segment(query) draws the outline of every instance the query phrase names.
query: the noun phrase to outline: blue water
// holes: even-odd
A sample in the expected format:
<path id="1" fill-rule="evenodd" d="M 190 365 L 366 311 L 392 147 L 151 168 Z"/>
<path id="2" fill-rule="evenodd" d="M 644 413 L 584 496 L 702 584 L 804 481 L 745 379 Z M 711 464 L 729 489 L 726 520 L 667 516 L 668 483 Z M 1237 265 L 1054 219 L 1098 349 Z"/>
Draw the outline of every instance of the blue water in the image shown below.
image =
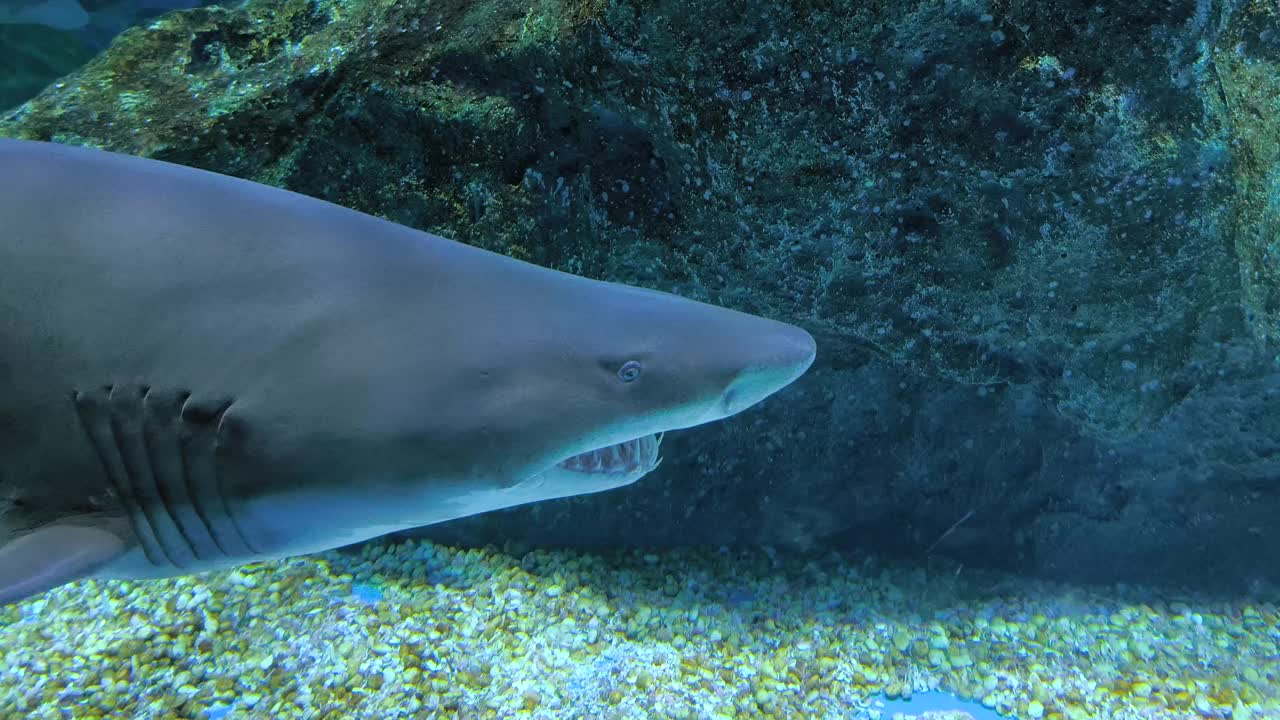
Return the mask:
<path id="1" fill-rule="evenodd" d="M 949 711 L 961 711 L 969 713 L 976 720 L 1010 720 L 976 702 L 965 701 L 947 693 L 936 691 L 914 693 L 910 699 L 875 700 L 871 707 L 882 712 L 882 718 L 892 718 L 895 713 L 918 715 L 928 712 Z"/>
<path id="2" fill-rule="evenodd" d="M 352 596 L 361 602 L 369 604 L 375 604 L 383 599 L 383 592 L 378 586 L 366 583 L 355 583 L 352 587 Z"/>

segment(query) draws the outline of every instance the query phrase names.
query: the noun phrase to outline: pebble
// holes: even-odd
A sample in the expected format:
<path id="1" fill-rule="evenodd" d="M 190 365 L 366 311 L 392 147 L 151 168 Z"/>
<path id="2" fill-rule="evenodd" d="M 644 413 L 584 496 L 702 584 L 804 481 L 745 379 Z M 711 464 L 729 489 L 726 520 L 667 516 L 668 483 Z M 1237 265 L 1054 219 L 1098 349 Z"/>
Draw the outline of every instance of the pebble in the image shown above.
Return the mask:
<path id="1" fill-rule="evenodd" d="M 1103 717 L 1184 720 L 1189 717 L 1280 718 L 1270 679 L 1280 676 L 1280 612 L 1272 602 L 1173 602 L 1149 592 L 1111 592 L 1025 582 L 969 570 L 961 581 L 933 579 L 906 568 L 865 572 L 865 563 L 761 553 L 624 553 L 609 557 L 538 551 L 516 556 L 413 542 L 319 555 L 169 581 L 73 583 L 26 602 L 0 622 L 0 717 L 42 717 L 37 706 L 59 696 L 53 687 L 87 687 L 97 718 L 163 716 L 173 708 L 216 719 L 244 712 L 286 720 L 320 717 L 478 716 L 538 720 L 575 716 L 638 720 L 654 707 L 671 708 L 670 717 L 790 718 L 857 714 L 881 696 L 908 698 L 924 688 L 952 693 L 1019 720 L 1090 720 Z M 379 588 L 376 603 L 353 596 L 354 586 Z M 750 598 L 749 613 L 734 599 Z"/>

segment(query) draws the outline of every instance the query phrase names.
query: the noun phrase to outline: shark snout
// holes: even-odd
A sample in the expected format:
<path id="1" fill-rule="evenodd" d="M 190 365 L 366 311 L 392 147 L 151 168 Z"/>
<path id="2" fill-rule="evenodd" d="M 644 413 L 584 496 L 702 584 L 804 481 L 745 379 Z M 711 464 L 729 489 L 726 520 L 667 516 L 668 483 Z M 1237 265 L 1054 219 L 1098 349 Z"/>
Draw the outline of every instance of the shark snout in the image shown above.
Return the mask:
<path id="1" fill-rule="evenodd" d="M 769 321 L 773 327 L 770 332 L 757 336 L 749 350 L 750 363 L 736 375 L 723 394 L 722 411 L 724 416 L 732 415 L 752 406 L 796 380 L 812 365 L 816 354 L 816 342 L 808 332 L 798 327 L 784 323 Z"/>
<path id="2" fill-rule="evenodd" d="M 791 368 L 795 374 L 792 380 L 798 377 L 810 367 L 816 356 L 816 343 L 812 335 L 803 329 L 795 326 L 783 324 L 783 329 L 773 338 L 772 342 L 776 347 L 775 351 L 779 364 Z"/>

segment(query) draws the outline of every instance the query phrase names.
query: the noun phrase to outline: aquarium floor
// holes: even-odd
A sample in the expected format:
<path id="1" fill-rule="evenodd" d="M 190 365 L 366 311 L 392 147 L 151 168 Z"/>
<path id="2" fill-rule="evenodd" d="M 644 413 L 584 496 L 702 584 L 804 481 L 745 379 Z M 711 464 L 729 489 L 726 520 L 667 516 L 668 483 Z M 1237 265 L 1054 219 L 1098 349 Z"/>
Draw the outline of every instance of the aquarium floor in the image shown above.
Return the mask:
<path id="1" fill-rule="evenodd" d="M 974 700 L 1010 719 L 1280 719 L 1280 619 L 1275 604 L 1162 598 L 1132 589 L 1079 589 L 971 572 L 937 575 L 830 555 L 801 557 L 770 553 L 689 552 L 600 556 L 535 551 L 518 556 L 492 550 L 457 550 L 422 542 L 375 546 L 172 581 L 79 583 L 0 611 L 0 719 L 13 718 L 504 718 L 690 718 L 872 718 L 871 702 L 936 689 Z"/>

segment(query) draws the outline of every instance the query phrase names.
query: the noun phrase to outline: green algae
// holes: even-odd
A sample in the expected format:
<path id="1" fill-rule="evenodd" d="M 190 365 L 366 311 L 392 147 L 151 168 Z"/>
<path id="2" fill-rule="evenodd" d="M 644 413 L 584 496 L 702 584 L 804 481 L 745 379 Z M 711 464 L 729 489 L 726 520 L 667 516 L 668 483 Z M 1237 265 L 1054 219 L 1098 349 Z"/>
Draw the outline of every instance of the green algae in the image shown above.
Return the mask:
<path id="1" fill-rule="evenodd" d="M 1246 5 L 1230 32 L 1222 38 L 1213 55 L 1214 68 L 1219 86 L 1218 99 L 1230 123 L 1235 188 L 1231 229 L 1235 251 L 1241 262 L 1242 301 L 1248 310 L 1252 333 L 1263 343 L 1280 338 L 1280 123 L 1275 122 L 1280 116 L 1280 45 L 1268 47 L 1260 39 L 1269 27 L 1275 33 L 1278 9 L 1259 3 Z"/>

